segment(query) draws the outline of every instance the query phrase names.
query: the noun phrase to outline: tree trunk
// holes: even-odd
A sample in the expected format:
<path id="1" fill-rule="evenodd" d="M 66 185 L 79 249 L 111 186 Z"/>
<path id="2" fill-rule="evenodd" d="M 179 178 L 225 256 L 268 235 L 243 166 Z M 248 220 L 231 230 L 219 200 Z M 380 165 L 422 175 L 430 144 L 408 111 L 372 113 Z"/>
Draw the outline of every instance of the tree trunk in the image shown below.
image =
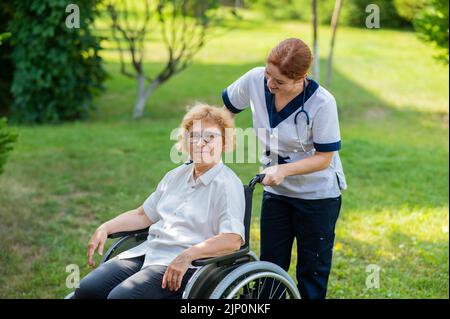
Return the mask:
<path id="1" fill-rule="evenodd" d="M 317 40 L 318 34 L 318 29 L 317 6 L 317 2 L 316 0 L 312 0 L 313 25 L 313 54 L 314 58 L 313 71 L 313 76 L 318 82 L 319 80 L 319 62 L 320 64 L 319 57 Z"/>
<path id="2" fill-rule="evenodd" d="M 145 82 L 145 78 L 143 74 L 138 74 L 137 79 L 138 84 L 138 88 L 137 99 L 134 108 L 133 114 L 133 118 L 136 119 L 141 118 L 143 115 L 145 105 L 148 99 L 154 91 L 159 85 L 160 84 L 159 80 L 156 79 L 152 81 L 148 87 L 146 89 Z"/>
<path id="3" fill-rule="evenodd" d="M 326 83 L 327 87 L 330 87 L 331 83 L 333 57 L 333 55 L 335 40 L 337 29 L 340 13 L 340 12 L 342 5 L 342 0 L 336 0 L 331 23 L 332 29 L 332 35 L 329 54 L 328 61 L 327 74 L 327 78 Z"/>

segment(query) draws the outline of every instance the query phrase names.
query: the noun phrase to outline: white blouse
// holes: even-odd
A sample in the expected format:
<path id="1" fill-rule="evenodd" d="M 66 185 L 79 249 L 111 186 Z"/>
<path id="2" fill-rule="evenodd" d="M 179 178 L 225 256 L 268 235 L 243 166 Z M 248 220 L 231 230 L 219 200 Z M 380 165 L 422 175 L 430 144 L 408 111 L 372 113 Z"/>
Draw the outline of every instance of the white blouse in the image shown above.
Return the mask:
<path id="1" fill-rule="evenodd" d="M 159 183 L 156 190 L 143 202 L 143 208 L 147 216 L 154 223 L 150 226 L 148 237 L 145 242 L 118 255 L 119 260 L 145 255 L 145 260 L 142 268 L 151 265 L 168 265 L 181 253 L 188 248 L 221 233 L 233 233 L 241 235 L 242 245 L 245 241 L 245 229 L 244 225 L 245 205 L 245 200 L 243 184 L 234 172 L 220 161 L 194 181 L 193 174 L 194 163 L 186 163 L 168 172 Z"/>

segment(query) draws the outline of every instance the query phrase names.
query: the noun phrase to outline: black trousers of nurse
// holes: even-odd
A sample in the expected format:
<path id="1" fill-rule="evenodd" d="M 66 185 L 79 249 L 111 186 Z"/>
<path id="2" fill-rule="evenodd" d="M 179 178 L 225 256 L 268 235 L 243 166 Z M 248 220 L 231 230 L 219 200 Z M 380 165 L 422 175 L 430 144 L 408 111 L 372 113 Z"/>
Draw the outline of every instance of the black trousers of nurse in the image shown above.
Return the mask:
<path id="1" fill-rule="evenodd" d="M 338 218 L 341 206 L 341 197 L 312 200 L 306 200 L 278 195 L 264 191 L 261 212 L 261 253 L 260 260 L 273 262 L 288 271 L 290 265 L 292 248 L 295 237 L 297 241 L 297 258 L 296 275 L 300 294 L 302 299 L 324 299 L 326 296 L 328 280 L 331 268 L 332 256 L 335 234 L 335 225 Z"/>

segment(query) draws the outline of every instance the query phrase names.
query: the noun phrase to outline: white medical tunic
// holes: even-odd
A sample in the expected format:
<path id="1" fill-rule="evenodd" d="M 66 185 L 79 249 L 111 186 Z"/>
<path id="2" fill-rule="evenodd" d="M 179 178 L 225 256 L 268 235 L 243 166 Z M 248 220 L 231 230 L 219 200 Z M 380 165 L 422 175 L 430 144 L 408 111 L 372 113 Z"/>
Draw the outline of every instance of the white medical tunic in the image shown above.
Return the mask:
<path id="1" fill-rule="evenodd" d="M 288 103 L 280 112 L 276 111 L 274 104 L 275 96 L 268 90 L 264 67 L 256 67 L 249 71 L 225 89 L 222 94 L 224 104 L 232 113 L 238 113 L 250 106 L 252 114 L 255 132 L 264 150 L 261 161 L 266 167 L 279 164 L 295 162 L 313 155 L 316 151 L 323 152 L 334 152 L 330 166 L 323 170 L 309 174 L 288 176 L 279 186 L 265 186 L 265 190 L 275 194 L 304 199 L 318 199 L 338 197 L 347 186 L 341 162 L 338 151 L 341 147 L 341 140 L 336 102 L 334 98 L 328 91 L 313 80 L 309 79 L 309 83 L 304 91 Z M 301 106 L 304 98 L 303 112 Z"/>
<path id="2" fill-rule="evenodd" d="M 242 244 L 246 241 L 244 224 L 245 206 L 245 198 L 243 184 L 233 171 L 220 161 L 194 181 L 193 174 L 194 163 L 184 164 L 168 172 L 160 182 L 155 190 L 143 203 L 144 212 L 153 223 L 150 227 L 147 241 L 118 255 L 119 260 L 146 255 L 142 268 L 151 265 L 163 265 L 167 266 L 181 253 L 188 248 L 221 233 L 234 233 L 240 235 Z"/>

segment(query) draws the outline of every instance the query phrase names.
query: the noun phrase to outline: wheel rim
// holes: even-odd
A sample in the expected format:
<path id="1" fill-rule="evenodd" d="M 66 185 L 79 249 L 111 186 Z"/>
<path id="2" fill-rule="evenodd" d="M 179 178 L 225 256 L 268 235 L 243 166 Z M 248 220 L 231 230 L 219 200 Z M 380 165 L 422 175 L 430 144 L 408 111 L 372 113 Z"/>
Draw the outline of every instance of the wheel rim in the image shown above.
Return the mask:
<path id="1" fill-rule="evenodd" d="M 258 272 L 260 273 L 255 273 L 243 278 L 235 285 L 230 287 L 224 294 L 224 299 L 299 299 L 300 297 L 296 288 L 292 286 L 292 283 L 282 276 L 273 272 Z"/>

